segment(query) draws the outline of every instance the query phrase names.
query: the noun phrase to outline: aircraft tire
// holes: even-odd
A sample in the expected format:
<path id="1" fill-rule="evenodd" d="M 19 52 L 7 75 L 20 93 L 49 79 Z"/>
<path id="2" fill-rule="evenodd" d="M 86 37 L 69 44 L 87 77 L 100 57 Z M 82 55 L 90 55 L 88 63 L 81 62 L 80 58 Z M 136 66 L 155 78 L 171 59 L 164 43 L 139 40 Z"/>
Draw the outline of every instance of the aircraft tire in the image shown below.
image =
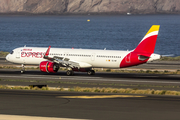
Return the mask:
<path id="1" fill-rule="evenodd" d="M 75 73 L 71 70 L 67 70 L 66 74 L 69 76 L 73 75 Z"/>
<path id="2" fill-rule="evenodd" d="M 92 69 L 92 75 L 96 74 L 95 73 L 94 69 L 93 71 Z"/>
<path id="3" fill-rule="evenodd" d="M 89 75 L 94 75 L 95 73 L 95 71 L 94 70 L 90 70 L 86 73 Z"/>

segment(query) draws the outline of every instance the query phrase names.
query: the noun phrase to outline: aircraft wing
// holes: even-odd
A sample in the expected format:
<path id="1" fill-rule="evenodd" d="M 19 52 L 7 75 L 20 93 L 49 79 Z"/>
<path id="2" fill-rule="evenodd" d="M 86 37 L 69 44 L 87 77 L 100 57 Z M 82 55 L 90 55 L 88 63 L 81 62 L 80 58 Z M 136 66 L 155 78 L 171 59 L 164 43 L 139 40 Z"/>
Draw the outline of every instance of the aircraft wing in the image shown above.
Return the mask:
<path id="1" fill-rule="evenodd" d="M 50 45 L 46 52 L 43 58 L 53 62 L 57 63 L 61 66 L 65 67 L 78 68 L 88 68 L 93 66 L 87 63 L 76 61 L 71 60 L 68 58 L 64 57 L 60 57 L 56 56 L 52 57 L 52 58 L 47 55 L 49 55 L 50 47 L 51 47 Z"/>

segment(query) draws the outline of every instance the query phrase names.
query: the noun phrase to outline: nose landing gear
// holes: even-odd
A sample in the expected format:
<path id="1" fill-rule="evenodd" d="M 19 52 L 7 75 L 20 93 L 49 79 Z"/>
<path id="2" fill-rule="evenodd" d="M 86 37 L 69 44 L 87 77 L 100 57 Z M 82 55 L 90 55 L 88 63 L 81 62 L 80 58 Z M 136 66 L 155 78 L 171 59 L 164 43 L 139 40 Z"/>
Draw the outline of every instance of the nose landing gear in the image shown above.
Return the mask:
<path id="1" fill-rule="evenodd" d="M 25 71 L 25 69 L 24 64 L 20 65 L 22 66 L 21 73 L 22 75 Z"/>

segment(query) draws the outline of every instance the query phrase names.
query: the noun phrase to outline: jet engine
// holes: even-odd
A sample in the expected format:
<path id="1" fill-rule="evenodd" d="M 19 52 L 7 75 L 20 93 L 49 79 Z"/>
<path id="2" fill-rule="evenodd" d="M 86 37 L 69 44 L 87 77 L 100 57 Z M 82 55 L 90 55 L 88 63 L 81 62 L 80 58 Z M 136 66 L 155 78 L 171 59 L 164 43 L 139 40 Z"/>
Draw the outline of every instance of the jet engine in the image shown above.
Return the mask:
<path id="1" fill-rule="evenodd" d="M 59 64 L 53 62 L 47 61 L 42 61 L 39 66 L 40 70 L 43 72 L 54 73 L 58 71 L 59 69 Z"/>

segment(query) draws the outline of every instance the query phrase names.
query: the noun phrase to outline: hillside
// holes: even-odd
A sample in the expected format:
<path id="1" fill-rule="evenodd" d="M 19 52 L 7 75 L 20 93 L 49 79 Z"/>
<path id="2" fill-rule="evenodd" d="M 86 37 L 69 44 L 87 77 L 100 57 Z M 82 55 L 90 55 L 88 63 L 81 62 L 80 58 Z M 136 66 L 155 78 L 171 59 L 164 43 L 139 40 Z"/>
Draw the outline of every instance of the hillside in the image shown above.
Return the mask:
<path id="1" fill-rule="evenodd" d="M 77 14 L 96 13 L 112 13 L 125 14 L 129 12 L 135 14 L 146 14 L 167 13 L 180 13 L 180 0 L 0 0 L 0 13 L 27 13 L 38 14 L 42 14 L 46 13 L 47 14 Z"/>

